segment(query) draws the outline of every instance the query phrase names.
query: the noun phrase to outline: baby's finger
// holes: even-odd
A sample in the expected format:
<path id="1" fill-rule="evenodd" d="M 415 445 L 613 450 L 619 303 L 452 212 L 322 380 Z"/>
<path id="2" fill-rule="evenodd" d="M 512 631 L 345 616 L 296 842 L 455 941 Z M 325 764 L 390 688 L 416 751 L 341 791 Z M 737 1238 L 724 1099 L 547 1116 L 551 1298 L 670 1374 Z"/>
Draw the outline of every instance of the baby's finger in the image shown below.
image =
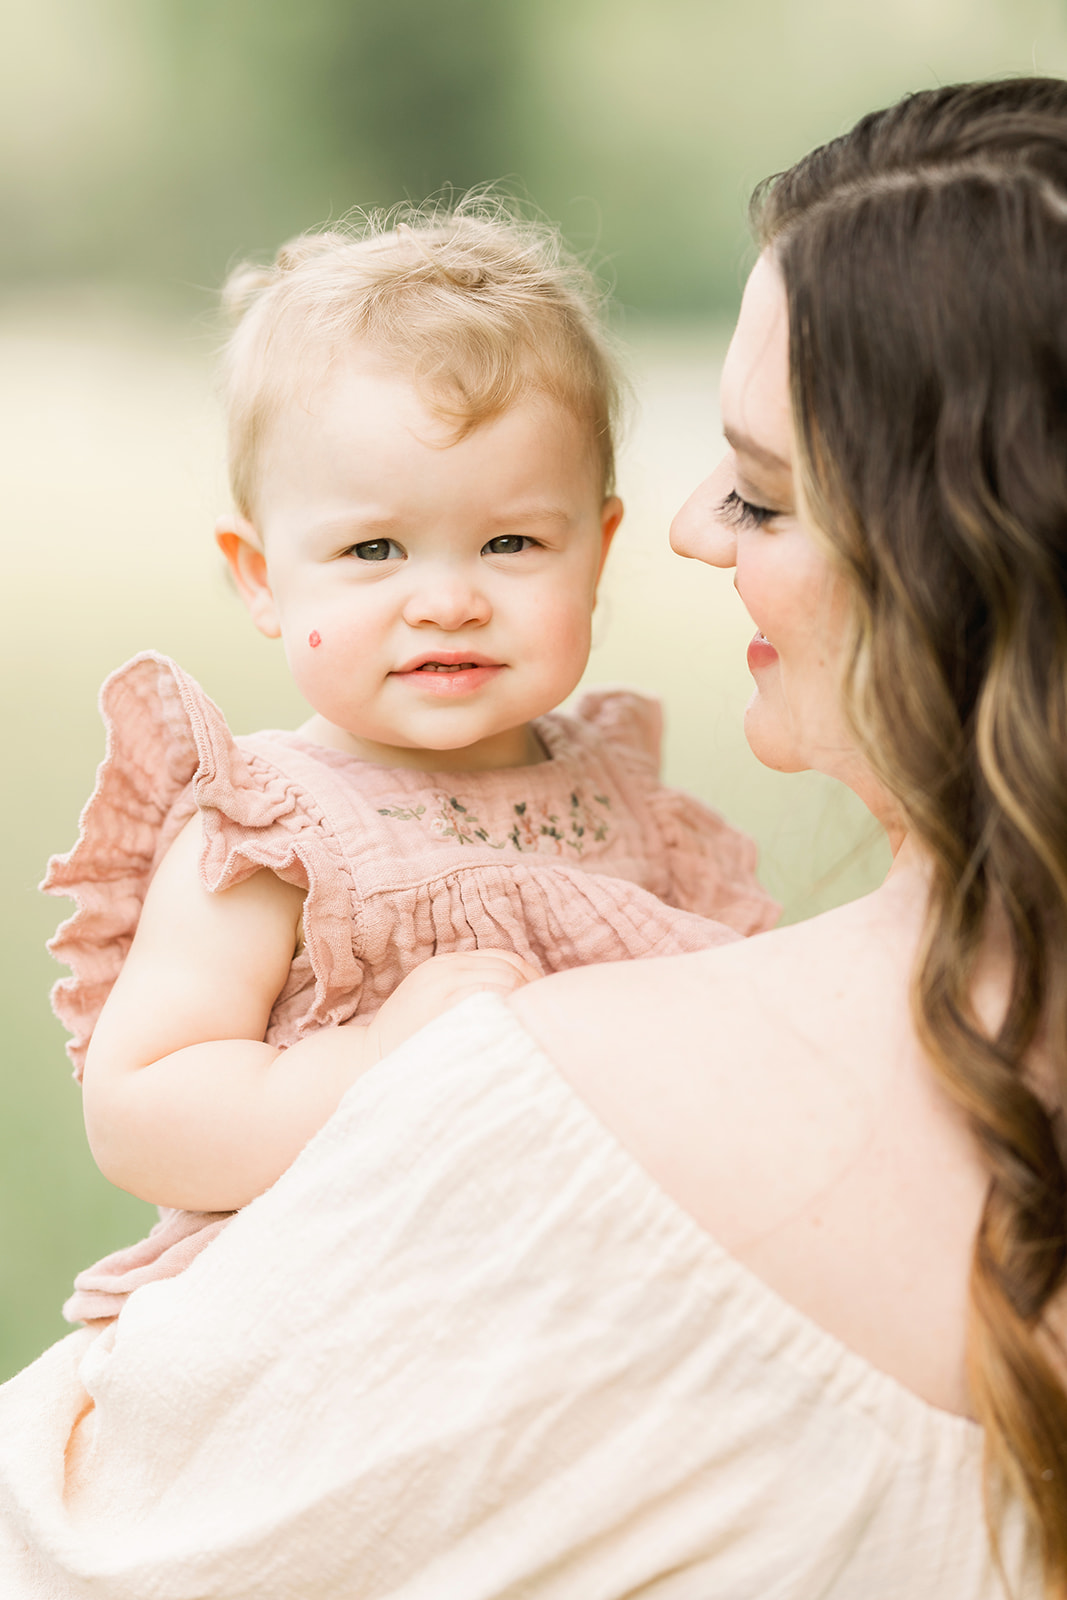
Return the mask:
<path id="1" fill-rule="evenodd" d="M 525 986 L 527 980 L 512 968 L 497 977 L 489 974 L 471 978 L 469 982 L 458 984 L 447 991 L 447 997 L 443 1001 L 443 1009 L 450 1009 L 475 994 L 489 993 L 505 997 Z"/>
<path id="2" fill-rule="evenodd" d="M 513 968 L 520 976 L 523 983 L 536 981 L 544 975 L 538 968 L 514 951 L 507 949 L 484 948 L 470 954 L 473 958 L 480 961 L 483 957 L 501 961 Z"/>

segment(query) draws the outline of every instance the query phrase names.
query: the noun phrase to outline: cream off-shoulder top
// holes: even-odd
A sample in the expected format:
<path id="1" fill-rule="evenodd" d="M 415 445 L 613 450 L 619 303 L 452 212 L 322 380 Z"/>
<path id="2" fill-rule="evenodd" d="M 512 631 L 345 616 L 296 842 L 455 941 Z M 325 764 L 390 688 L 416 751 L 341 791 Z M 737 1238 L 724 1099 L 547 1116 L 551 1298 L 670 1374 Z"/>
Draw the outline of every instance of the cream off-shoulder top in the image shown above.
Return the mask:
<path id="1" fill-rule="evenodd" d="M 982 1517 L 980 1429 L 930 1406 L 842 1345 L 723 1251 L 611 1137 L 498 997 L 478 995 L 430 1025 L 354 1085 L 336 1113 L 274 1187 L 246 1208 L 181 1275 L 140 1288 L 106 1332 L 76 1331 L 0 1390 L 0 1593 L 8 1600 L 190 1600 L 848 1600 L 1002 1600 Z M 1008 1519 L 1003 1556 L 1020 1600 L 1041 1592 L 1018 1520 Z"/>

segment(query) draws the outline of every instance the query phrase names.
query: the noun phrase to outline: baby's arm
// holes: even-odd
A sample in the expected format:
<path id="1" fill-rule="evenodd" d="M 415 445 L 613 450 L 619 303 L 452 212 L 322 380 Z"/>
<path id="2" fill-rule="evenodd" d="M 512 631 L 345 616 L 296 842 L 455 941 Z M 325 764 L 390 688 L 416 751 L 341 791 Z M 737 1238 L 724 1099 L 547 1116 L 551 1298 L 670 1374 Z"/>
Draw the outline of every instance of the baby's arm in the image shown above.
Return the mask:
<path id="1" fill-rule="evenodd" d="M 266 870 L 221 893 L 210 893 L 200 882 L 201 825 L 197 815 L 176 839 L 152 880 L 130 952 L 93 1032 L 84 1073 L 85 1120 L 90 1145 L 101 1171 L 116 1185 L 155 1203 L 199 1210 L 235 1210 L 271 1185 L 330 1116 L 355 1078 L 443 1009 L 479 988 L 508 992 L 538 974 L 509 952 L 482 952 L 438 958 L 408 976 L 369 1026 L 357 1024 L 323 1029 L 285 1051 L 262 1042 L 272 1007 L 286 979 L 296 944 L 305 895 Z"/>

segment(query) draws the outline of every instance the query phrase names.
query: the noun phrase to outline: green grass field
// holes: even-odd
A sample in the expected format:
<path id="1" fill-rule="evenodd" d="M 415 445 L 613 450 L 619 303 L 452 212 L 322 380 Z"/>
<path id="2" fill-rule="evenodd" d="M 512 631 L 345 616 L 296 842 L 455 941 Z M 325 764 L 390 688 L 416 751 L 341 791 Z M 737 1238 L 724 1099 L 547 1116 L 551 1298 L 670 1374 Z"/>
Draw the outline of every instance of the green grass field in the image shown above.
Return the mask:
<path id="1" fill-rule="evenodd" d="M 235 730 L 296 724 L 307 713 L 286 678 L 281 653 L 256 634 L 227 587 L 210 537 L 214 516 L 226 506 L 219 421 L 212 398 L 208 342 L 203 333 L 86 305 L 11 307 L 0 319 L 0 417 L 5 443 L 0 485 L 7 569 L 0 691 L 8 748 L 4 811 L 2 962 L 4 1039 L 0 1085 L 0 1378 L 7 1377 L 66 1330 L 58 1310 L 75 1272 L 104 1252 L 139 1237 L 153 1219 L 149 1207 L 113 1189 L 97 1174 L 84 1145 L 79 1100 L 46 995 L 58 971 L 43 947 L 67 903 L 47 900 L 34 889 L 49 853 L 69 847 L 103 747 L 95 691 L 108 671 L 140 648 L 155 648 L 177 657 L 224 707 Z M 625 682 L 663 696 L 668 712 L 667 776 L 712 803 L 759 839 L 764 880 L 793 921 L 870 888 L 886 866 L 885 846 L 853 797 L 815 775 L 783 778 L 758 767 L 742 739 L 741 713 L 750 688 L 744 653 L 753 628 L 725 575 L 676 559 L 665 544 L 670 514 L 711 465 L 719 449 L 714 393 L 722 339 L 715 329 L 638 336 L 634 354 L 641 407 L 622 455 L 620 487 L 629 509 L 604 588 L 588 683 Z"/>

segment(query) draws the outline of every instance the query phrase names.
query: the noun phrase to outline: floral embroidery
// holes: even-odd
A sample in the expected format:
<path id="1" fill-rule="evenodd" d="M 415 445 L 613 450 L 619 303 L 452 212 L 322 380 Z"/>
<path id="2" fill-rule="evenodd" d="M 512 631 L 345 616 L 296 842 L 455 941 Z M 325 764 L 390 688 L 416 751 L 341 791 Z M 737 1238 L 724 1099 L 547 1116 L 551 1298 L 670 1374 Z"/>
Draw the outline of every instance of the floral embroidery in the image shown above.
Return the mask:
<path id="1" fill-rule="evenodd" d="M 378 808 L 379 814 L 404 822 L 415 821 L 423 823 L 435 838 L 454 840 L 461 844 L 480 844 L 495 850 L 503 850 L 510 844 L 516 851 L 563 855 L 570 852 L 580 857 L 591 843 L 602 843 L 609 835 L 610 797 L 595 793 L 590 804 L 577 790 L 570 793 L 568 805 L 550 812 L 546 803 L 536 807 L 524 800 L 513 805 L 513 823 L 504 838 L 493 838 L 476 813 L 455 796 L 442 793 L 435 795 L 432 807 L 421 803 L 411 807 L 396 805 Z"/>

